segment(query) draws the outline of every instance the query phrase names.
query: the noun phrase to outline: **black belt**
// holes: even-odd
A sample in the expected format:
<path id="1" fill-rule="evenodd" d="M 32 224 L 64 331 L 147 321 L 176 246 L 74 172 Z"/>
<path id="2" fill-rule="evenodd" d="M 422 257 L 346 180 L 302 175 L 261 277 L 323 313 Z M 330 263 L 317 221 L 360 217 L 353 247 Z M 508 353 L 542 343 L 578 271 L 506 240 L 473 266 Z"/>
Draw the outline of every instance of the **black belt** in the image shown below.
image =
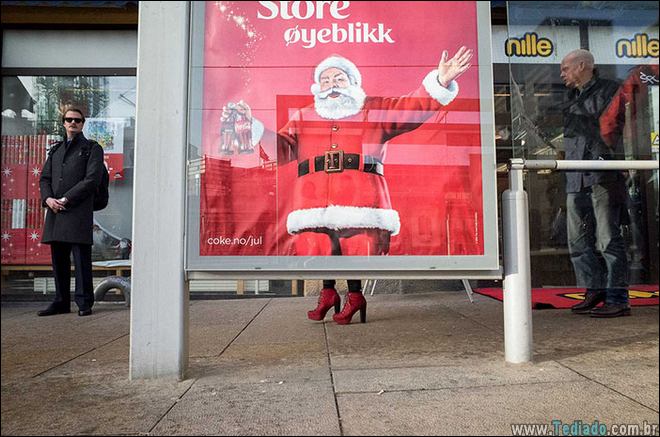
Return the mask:
<path id="1" fill-rule="evenodd" d="M 322 156 L 316 156 L 314 159 L 314 171 L 317 172 L 323 171 L 327 173 L 337 173 L 347 169 L 356 170 L 360 169 L 360 154 L 349 154 L 339 150 L 337 151 L 328 151 Z M 383 176 L 383 165 L 379 160 L 372 156 L 367 155 L 363 155 L 364 165 L 363 171 Z M 298 163 L 298 177 L 304 176 L 310 172 L 310 160 L 305 160 Z"/>

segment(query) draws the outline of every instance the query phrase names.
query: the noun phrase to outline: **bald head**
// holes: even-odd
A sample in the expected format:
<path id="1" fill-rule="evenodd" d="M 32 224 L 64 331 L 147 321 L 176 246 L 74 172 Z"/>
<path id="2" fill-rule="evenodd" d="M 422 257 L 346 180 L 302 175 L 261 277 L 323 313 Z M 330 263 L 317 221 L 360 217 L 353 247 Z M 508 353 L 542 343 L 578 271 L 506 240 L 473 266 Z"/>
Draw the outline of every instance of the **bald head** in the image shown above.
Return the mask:
<path id="1" fill-rule="evenodd" d="M 561 77 L 567 87 L 572 88 L 580 88 L 590 81 L 594 74 L 594 57 L 589 51 L 582 49 L 578 49 L 570 52 L 561 60 Z"/>
<path id="2" fill-rule="evenodd" d="M 587 50 L 583 49 L 578 49 L 570 52 L 566 55 L 564 59 L 569 59 L 575 62 L 583 62 L 587 68 L 593 70 L 594 64 L 595 64 L 593 55 Z"/>

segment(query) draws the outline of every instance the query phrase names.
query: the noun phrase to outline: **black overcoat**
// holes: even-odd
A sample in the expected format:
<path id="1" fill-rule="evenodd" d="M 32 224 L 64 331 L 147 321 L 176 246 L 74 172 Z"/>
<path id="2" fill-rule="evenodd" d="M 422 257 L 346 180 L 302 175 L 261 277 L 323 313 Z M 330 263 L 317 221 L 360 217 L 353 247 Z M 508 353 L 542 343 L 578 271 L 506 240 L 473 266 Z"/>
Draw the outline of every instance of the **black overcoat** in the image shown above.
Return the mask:
<path id="1" fill-rule="evenodd" d="M 63 242 L 77 244 L 93 244 L 93 198 L 101 182 L 102 172 L 105 167 L 103 163 L 103 149 L 98 143 L 89 140 L 80 132 L 67 147 L 65 142 L 56 144 L 54 152 L 50 153 L 43 167 L 40 179 L 40 189 L 42 204 L 47 210 L 42 239 L 42 243 Z M 65 196 L 68 200 L 65 210 L 56 214 L 46 205 L 45 200 L 49 197 L 59 199 Z"/>

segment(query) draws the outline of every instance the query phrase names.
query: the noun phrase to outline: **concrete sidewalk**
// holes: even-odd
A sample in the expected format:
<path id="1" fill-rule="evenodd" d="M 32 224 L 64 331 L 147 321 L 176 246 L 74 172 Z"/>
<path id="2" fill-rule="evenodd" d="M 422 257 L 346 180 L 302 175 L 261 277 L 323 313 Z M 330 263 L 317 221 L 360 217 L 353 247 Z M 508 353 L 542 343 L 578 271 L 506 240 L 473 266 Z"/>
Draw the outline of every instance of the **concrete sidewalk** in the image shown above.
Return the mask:
<path id="1" fill-rule="evenodd" d="M 124 305 L 97 303 L 92 316 L 80 318 L 75 313 L 49 317 L 36 317 L 36 311 L 48 304 L 2 304 L 2 435 L 88 434 L 117 435 L 480 435 L 511 435 L 513 424 L 528 423 L 549 425 L 552 432 L 552 421 L 612 424 L 659 424 L 658 307 L 633 307 L 633 317 L 602 319 L 573 315 L 567 310 L 533 311 L 535 356 L 532 365 L 508 365 L 504 363 L 502 303 L 476 294 L 472 305 L 462 291 L 368 296 L 367 324 L 336 325 L 328 314 L 325 323 L 307 321 L 305 312 L 316 305 L 316 297 L 207 301 L 190 302 L 190 361 L 188 379 L 181 381 L 128 381 L 129 311 Z"/>

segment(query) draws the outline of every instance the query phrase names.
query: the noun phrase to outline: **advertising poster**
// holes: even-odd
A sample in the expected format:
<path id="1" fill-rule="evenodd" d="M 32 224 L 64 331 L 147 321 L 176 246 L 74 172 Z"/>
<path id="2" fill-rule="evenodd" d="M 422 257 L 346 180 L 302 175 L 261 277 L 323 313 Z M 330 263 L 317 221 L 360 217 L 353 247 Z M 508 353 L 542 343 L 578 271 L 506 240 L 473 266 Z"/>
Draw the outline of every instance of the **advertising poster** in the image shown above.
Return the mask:
<path id="1" fill-rule="evenodd" d="M 485 65 L 480 65 L 477 2 L 280 2 L 263 1 L 257 2 L 209 2 L 205 4 L 200 112 L 202 172 L 200 176 L 199 256 L 377 257 L 394 256 L 482 256 L 485 252 L 483 153 L 494 154 L 493 144 L 483 144 L 483 112 L 492 113 L 492 101 L 484 106 L 479 82 L 491 68 L 489 52 Z"/>
<path id="2" fill-rule="evenodd" d="M 111 181 L 119 179 L 123 179 L 124 133 L 124 129 L 126 124 L 124 119 L 92 118 L 88 118 L 85 123 L 84 128 L 84 135 L 88 138 L 96 141 L 104 148 L 104 159 L 109 171 Z"/>

